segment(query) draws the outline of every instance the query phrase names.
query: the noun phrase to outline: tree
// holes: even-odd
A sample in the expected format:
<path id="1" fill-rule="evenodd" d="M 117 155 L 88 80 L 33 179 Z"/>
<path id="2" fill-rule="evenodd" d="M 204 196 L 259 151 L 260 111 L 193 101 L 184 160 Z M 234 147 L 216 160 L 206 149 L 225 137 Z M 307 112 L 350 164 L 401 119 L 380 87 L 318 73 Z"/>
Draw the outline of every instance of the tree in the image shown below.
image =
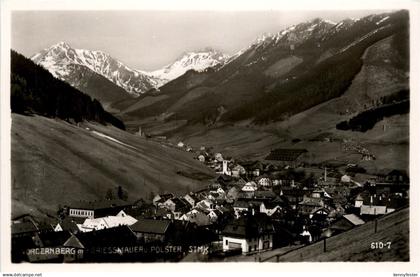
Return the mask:
<path id="1" fill-rule="evenodd" d="M 128 199 L 128 195 L 126 191 L 125 192 L 121 186 L 118 186 L 117 191 L 117 195 L 118 199 L 125 200 L 127 200 Z"/>
<path id="2" fill-rule="evenodd" d="M 154 195 L 153 191 L 150 191 L 149 196 L 150 203 L 151 202 L 153 202 L 154 196 Z"/>
<path id="3" fill-rule="evenodd" d="M 113 193 L 112 189 L 108 189 L 106 193 L 105 198 L 107 200 L 113 200 L 115 198 Z"/>

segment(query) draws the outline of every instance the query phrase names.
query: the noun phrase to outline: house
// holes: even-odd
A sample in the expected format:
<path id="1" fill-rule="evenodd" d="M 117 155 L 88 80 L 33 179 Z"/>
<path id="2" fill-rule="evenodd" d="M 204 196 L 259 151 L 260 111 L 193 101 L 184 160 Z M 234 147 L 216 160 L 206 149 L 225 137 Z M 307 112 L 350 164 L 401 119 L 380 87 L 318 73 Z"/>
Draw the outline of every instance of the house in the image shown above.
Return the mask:
<path id="1" fill-rule="evenodd" d="M 371 194 L 367 192 L 363 192 L 357 196 L 355 202 L 355 207 L 360 207 L 360 215 L 371 216 L 381 215 L 389 213 L 394 211 L 398 208 L 402 207 L 408 204 L 408 200 L 400 195 L 390 194 Z"/>
<path id="2" fill-rule="evenodd" d="M 170 220 L 165 220 L 143 219 L 139 219 L 136 223 L 129 227 L 137 238 L 147 243 L 152 242 L 163 242 L 167 240 L 170 232 L 171 222 Z"/>
<path id="3" fill-rule="evenodd" d="M 89 232 L 95 230 L 99 230 L 111 228 L 126 225 L 126 226 L 130 226 L 137 222 L 137 220 L 129 215 L 127 215 L 124 211 L 120 211 L 116 216 L 109 216 L 98 218 L 87 218 L 81 226 L 79 227 L 82 232 Z"/>
<path id="4" fill-rule="evenodd" d="M 191 207 L 195 207 L 195 206 L 200 200 L 196 194 L 192 193 L 189 193 L 185 195 L 184 198 L 191 206 Z"/>
<path id="5" fill-rule="evenodd" d="M 332 233 L 337 233 L 347 231 L 357 226 L 364 224 L 365 222 L 355 214 L 348 214 L 344 215 L 333 223 L 329 228 L 334 232 Z"/>
<path id="6" fill-rule="evenodd" d="M 271 200 L 277 197 L 276 196 L 276 195 L 273 191 L 269 190 L 259 190 L 261 189 L 254 191 L 254 199 L 259 200 Z"/>
<path id="7" fill-rule="evenodd" d="M 68 240 L 71 235 L 71 233 L 67 231 L 62 231 L 56 232 L 45 232 L 39 234 L 39 240 L 36 244 L 36 247 L 30 248 L 26 251 L 29 262 L 33 263 L 40 262 L 64 262 L 64 256 L 71 254 L 70 250 L 63 247 L 64 243 Z"/>
<path id="8" fill-rule="evenodd" d="M 241 214 L 248 211 L 249 207 L 249 205 L 247 201 L 239 200 L 237 200 L 233 205 L 234 212 L 236 217 L 238 218 L 240 215 Z"/>
<path id="9" fill-rule="evenodd" d="M 76 233 L 80 231 L 79 226 L 78 228 L 77 222 L 68 217 L 66 217 L 66 218 L 57 223 L 58 224 L 54 227 L 54 231 L 56 232 L 67 231 L 71 233 Z"/>
<path id="10" fill-rule="evenodd" d="M 198 160 L 203 163 L 205 162 L 205 156 L 201 154 L 198 156 Z"/>
<path id="11" fill-rule="evenodd" d="M 351 177 L 347 175 L 343 175 L 341 178 L 341 182 L 344 183 L 350 183 L 351 181 Z"/>
<path id="12" fill-rule="evenodd" d="M 216 180 L 217 182 L 216 184 L 220 185 L 216 187 L 212 187 L 211 189 L 216 189 L 220 187 L 226 187 L 235 182 L 235 180 L 232 176 L 224 174 L 222 174 L 218 176 Z"/>
<path id="13" fill-rule="evenodd" d="M 313 190 L 310 194 L 310 197 L 315 198 L 321 198 L 325 200 L 328 199 L 332 199 L 332 197 L 323 189 L 317 189 Z"/>
<path id="14" fill-rule="evenodd" d="M 290 187 L 282 187 L 281 192 L 280 190 L 280 195 L 287 199 L 288 203 L 290 203 L 292 209 L 297 209 L 298 205 L 303 199 L 306 194 L 308 194 L 308 192 L 307 190 Z"/>
<path id="15" fill-rule="evenodd" d="M 231 203 L 237 200 L 238 199 L 238 195 L 241 190 L 241 188 L 237 186 L 232 186 L 228 191 L 226 195 L 226 197 L 227 201 Z"/>
<path id="16" fill-rule="evenodd" d="M 223 216 L 222 215 L 222 212 L 220 210 L 216 209 L 210 211 L 209 212 L 207 215 L 209 218 L 211 223 L 214 223 L 218 221 L 219 217 Z"/>
<path id="17" fill-rule="evenodd" d="M 28 221 L 26 222 L 12 223 L 11 228 L 11 233 L 12 237 L 23 237 L 28 236 L 30 237 L 39 232 L 38 228 L 35 224 L 35 223 L 31 221 Z"/>
<path id="18" fill-rule="evenodd" d="M 296 167 L 300 164 L 308 151 L 305 149 L 276 149 L 271 151 L 269 155 L 265 158 L 265 160 L 269 160 L 274 162 L 282 166 L 287 166 Z"/>
<path id="19" fill-rule="evenodd" d="M 179 219 L 180 220 L 186 221 L 197 224 L 197 226 L 207 226 L 211 224 L 210 218 L 203 210 L 199 209 L 194 209 L 190 211 L 181 216 Z"/>
<path id="20" fill-rule="evenodd" d="M 387 182 L 402 183 L 409 183 L 409 179 L 408 175 L 405 171 L 401 170 L 392 170 L 386 175 L 385 179 Z"/>
<path id="21" fill-rule="evenodd" d="M 178 142 L 177 146 L 180 148 L 182 148 L 186 145 L 181 141 L 179 142 Z"/>
<path id="22" fill-rule="evenodd" d="M 188 201 L 182 198 L 171 198 L 173 199 L 169 199 L 163 203 L 161 207 L 163 207 L 172 212 L 174 217 L 174 219 L 179 219 L 182 215 L 183 214 L 189 211 L 190 208 L 192 207 Z"/>
<path id="23" fill-rule="evenodd" d="M 245 170 L 248 174 L 249 176 L 258 177 L 263 170 L 264 167 L 261 161 L 256 160 L 258 161 L 243 161 L 239 163 Z"/>
<path id="24" fill-rule="evenodd" d="M 261 201 L 252 201 L 237 200 L 233 205 L 233 209 L 236 217 L 240 217 L 241 215 L 245 213 L 254 214 L 260 210 Z"/>
<path id="25" fill-rule="evenodd" d="M 209 189 L 205 188 L 200 190 L 194 192 L 194 193 L 196 196 L 200 201 L 206 199 L 208 195 L 209 191 Z"/>
<path id="26" fill-rule="evenodd" d="M 260 169 L 258 168 L 254 168 L 256 169 L 253 169 L 251 173 L 254 177 L 258 177 L 260 174 Z"/>
<path id="27" fill-rule="evenodd" d="M 274 214 L 279 210 L 282 210 L 282 207 L 280 203 L 276 202 L 271 202 L 271 201 L 269 202 L 261 202 L 260 207 L 260 213 L 263 213 L 269 215 L 267 216 L 271 216 Z"/>
<path id="28" fill-rule="evenodd" d="M 300 202 L 299 202 L 298 206 L 300 213 L 304 215 L 308 215 L 308 216 L 313 213 L 314 209 L 316 210 L 316 209 L 325 207 L 325 204 L 322 198 L 319 198 L 309 197 L 305 195 L 303 198 L 304 199 Z"/>
<path id="29" fill-rule="evenodd" d="M 112 200 L 90 201 L 82 201 L 69 205 L 69 216 L 75 217 L 88 218 L 94 218 L 101 217 L 109 215 L 113 215 L 124 209 L 132 207 L 132 205 L 127 202 L 123 200 L 117 199 Z"/>
<path id="30" fill-rule="evenodd" d="M 307 231 L 306 227 L 300 234 L 301 237 L 303 242 L 306 243 L 311 243 L 313 240 L 312 235 L 308 229 Z"/>
<path id="31" fill-rule="evenodd" d="M 249 181 L 251 182 L 248 182 L 243 186 L 241 190 L 245 192 L 254 192 L 256 191 L 258 187 L 256 183 L 253 181 Z"/>
<path id="32" fill-rule="evenodd" d="M 223 162 L 224 158 L 223 160 L 223 157 L 221 153 L 216 153 L 214 157 L 214 159 L 218 162 Z"/>
<path id="33" fill-rule="evenodd" d="M 171 193 L 167 193 L 169 194 L 159 194 L 154 197 L 152 201 L 155 206 L 159 204 L 161 204 L 168 200 L 169 199 L 174 198 L 174 195 Z"/>
<path id="34" fill-rule="evenodd" d="M 241 249 L 242 254 L 250 254 L 263 251 L 271 250 L 273 246 L 273 241 L 274 227 L 269 217 L 263 214 L 257 214 L 253 216 L 246 216 L 236 219 L 227 225 L 222 232 L 223 240 L 222 238 L 223 246 L 223 250 L 227 251 L 235 249 Z"/>
<path id="35" fill-rule="evenodd" d="M 231 171 L 231 175 L 236 178 L 240 178 L 238 177 L 242 176 L 246 174 L 246 171 L 244 167 L 238 164 L 239 165 L 234 166 Z"/>
<path id="36" fill-rule="evenodd" d="M 272 186 L 272 182 L 270 178 L 268 176 L 264 175 L 257 178 L 257 182 L 259 186 L 266 187 L 270 187 Z"/>
<path id="37" fill-rule="evenodd" d="M 207 199 L 205 199 L 197 203 L 196 208 L 198 208 L 204 210 L 211 210 L 216 208 L 216 206 L 213 200 Z"/>
<path id="38" fill-rule="evenodd" d="M 101 262 L 118 258 L 127 258 L 127 254 L 123 256 L 121 255 L 123 249 L 137 244 L 137 237 L 128 226 L 113 227 L 115 228 L 104 229 L 92 232 L 81 232 L 77 234 L 71 234 L 68 240 L 64 243 L 64 247 L 73 250 L 74 255 L 67 257 L 68 261 L 81 261 L 79 260 Z"/>

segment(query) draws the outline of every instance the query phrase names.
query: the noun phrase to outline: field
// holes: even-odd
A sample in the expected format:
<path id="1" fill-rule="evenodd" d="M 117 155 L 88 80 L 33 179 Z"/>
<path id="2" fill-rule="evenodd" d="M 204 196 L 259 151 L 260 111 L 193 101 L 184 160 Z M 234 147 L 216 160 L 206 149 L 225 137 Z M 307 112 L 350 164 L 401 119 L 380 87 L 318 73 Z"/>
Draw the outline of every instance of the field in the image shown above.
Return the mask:
<path id="1" fill-rule="evenodd" d="M 12 216 L 27 212 L 37 215 L 54 213 L 58 206 L 81 200 L 92 200 L 103 199 L 110 188 L 115 191 L 116 187 L 121 186 L 128 192 L 129 200 L 150 199 L 150 193 L 171 192 L 177 194 L 183 194 L 190 190 L 203 187 L 214 175 L 212 171 L 194 159 L 190 153 L 164 146 L 141 137 L 127 133 L 113 127 L 90 123 L 84 123 L 79 126 L 70 124 L 63 121 L 37 116 L 25 116 L 12 114 L 11 148 L 12 152 Z"/>

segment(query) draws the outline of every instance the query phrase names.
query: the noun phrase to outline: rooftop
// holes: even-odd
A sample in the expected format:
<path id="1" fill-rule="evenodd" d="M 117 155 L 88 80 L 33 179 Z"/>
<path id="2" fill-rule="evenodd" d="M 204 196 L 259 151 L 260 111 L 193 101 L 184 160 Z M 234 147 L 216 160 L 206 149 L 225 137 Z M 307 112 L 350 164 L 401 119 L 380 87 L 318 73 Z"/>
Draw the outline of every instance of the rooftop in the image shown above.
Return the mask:
<path id="1" fill-rule="evenodd" d="M 11 228 L 12 228 L 11 232 L 13 235 L 18 234 L 33 232 L 37 232 L 38 230 L 38 228 L 31 222 L 22 222 L 20 223 L 16 223 L 12 224 Z"/>
<path id="2" fill-rule="evenodd" d="M 274 227 L 269 217 L 264 214 L 258 214 L 253 216 L 244 216 L 240 218 L 235 220 L 226 226 L 223 231 L 223 235 L 226 236 L 245 238 L 249 238 L 256 237 L 261 235 L 273 233 L 274 231 Z"/>
<path id="3" fill-rule="evenodd" d="M 306 149 L 274 149 L 276 150 L 272 150 L 270 154 L 265 158 L 266 160 L 285 161 L 294 161 L 302 154 L 308 152 Z"/>
<path id="4" fill-rule="evenodd" d="M 172 221 L 166 220 L 142 219 L 139 219 L 136 223 L 131 226 L 130 227 L 132 231 L 142 233 L 165 234 L 166 233 Z"/>

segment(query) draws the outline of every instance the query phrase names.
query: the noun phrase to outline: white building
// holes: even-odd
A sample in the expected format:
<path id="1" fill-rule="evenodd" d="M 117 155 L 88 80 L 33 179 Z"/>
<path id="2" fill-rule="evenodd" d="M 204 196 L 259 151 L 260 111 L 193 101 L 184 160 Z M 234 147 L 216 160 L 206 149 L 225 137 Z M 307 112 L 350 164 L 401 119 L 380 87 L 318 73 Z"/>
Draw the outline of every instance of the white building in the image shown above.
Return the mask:
<path id="1" fill-rule="evenodd" d="M 263 217 L 241 217 L 226 226 L 222 233 L 223 235 L 223 250 L 227 251 L 235 249 L 241 249 L 242 254 L 250 254 L 264 251 L 271 250 L 273 246 L 273 241 L 274 227 L 269 221 L 261 220 Z"/>
<path id="2" fill-rule="evenodd" d="M 89 232 L 95 230 L 100 230 L 125 225 L 130 226 L 137 222 L 137 220 L 129 215 L 127 215 L 124 211 L 120 211 L 116 216 L 110 216 L 98 218 L 87 218 L 82 225 L 78 225 L 79 229 L 83 232 Z"/>
<path id="3" fill-rule="evenodd" d="M 248 182 L 243 186 L 241 190 L 247 192 L 255 192 L 257 189 L 257 184 L 253 181 L 249 181 L 251 182 Z"/>

